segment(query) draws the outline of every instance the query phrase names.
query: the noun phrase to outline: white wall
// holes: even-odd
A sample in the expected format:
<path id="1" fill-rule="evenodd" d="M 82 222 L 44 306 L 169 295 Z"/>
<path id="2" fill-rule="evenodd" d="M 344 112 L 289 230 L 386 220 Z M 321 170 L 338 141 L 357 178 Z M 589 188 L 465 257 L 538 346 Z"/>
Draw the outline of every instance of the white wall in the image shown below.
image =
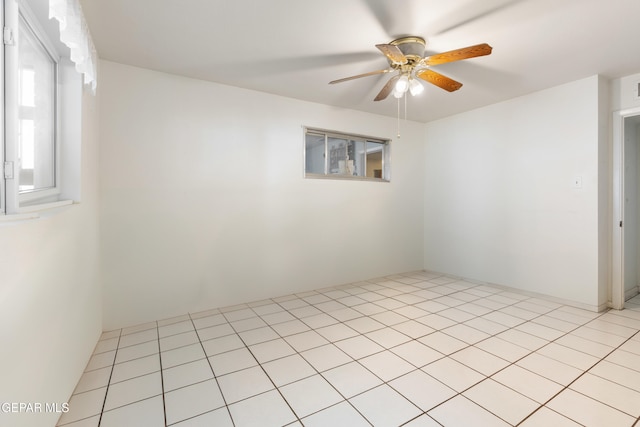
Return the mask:
<path id="1" fill-rule="evenodd" d="M 598 193 L 606 190 L 607 172 L 600 162 L 607 146 L 600 128 L 603 107 L 600 78 L 595 76 L 427 124 L 425 159 L 425 268 L 560 298 L 596 309 L 606 303 L 606 272 L 600 271 L 607 265 L 606 254 L 597 244 L 607 237 L 602 217 L 607 211 L 608 195 Z M 582 188 L 571 187 L 576 176 L 582 179 Z"/>
<path id="2" fill-rule="evenodd" d="M 98 263 L 97 156 L 97 103 L 93 96 L 84 94 L 83 99 L 82 138 L 82 202 L 54 215 L 45 218 L 0 226 L 0 344 L 0 402 L 62 403 L 67 402 L 88 361 L 101 332 L 101 298 Z M 60 414 L 52 413 L 6 414 L 0 412 L 0 425 L 21 426 L 55 425 Z"/>
<path id="3" fill-rule="evenodd" d="M 422 175 L 423 125 L 411 122 L 402 124 L 402 138 L 391 143 L 392 183 L 303 179 L 303 125 L 380 137 L 394 137 L 397 121 L 387 118 L 139 69 L 104 61 L 101 65 L 101 104 L 100 180 L 105 330 L 204 309 L 257 300 L 278 295 L 422 268 L 423 180 Z"/>
<path id="4" fill-rule="evenodd" d="M 640 73 L 613 80 L 611 83 L 612 89 L 612 98 L 611 102 L 613 111 L 628 109 L 640 106 L 640 97 L 638 97 L 638 83 L 640 83 Z"/>

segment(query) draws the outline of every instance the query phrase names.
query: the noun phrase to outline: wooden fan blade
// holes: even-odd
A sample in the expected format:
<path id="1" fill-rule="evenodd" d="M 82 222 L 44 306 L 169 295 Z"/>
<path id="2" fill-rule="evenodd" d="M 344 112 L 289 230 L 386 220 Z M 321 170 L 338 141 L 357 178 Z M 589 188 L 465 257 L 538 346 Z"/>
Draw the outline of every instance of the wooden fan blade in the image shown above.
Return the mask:
<path id="1" fill-rule="evenodd" d="M 430 69 L 425 69 L 416 73 L 417 77 L 418 77 L 424 80 L 441 88 L 450 92 L 456 91 L 462 87 L 462 83 L 458 82 L 447 77 Z"/>
<path id="2" fill-rule="evenodd" d="M 383 70 L 379 70 L 361 74 L 335 80 L 328 83 L 330 84 L 334 84 L 360 78 L 379 74 L 387 73 L 392 71 L 394 70 L 389 69 L 385 69 Z"/>
<path id="3" fill-rule="evenodd" d="M 433 55 L 425 59 L 424 63 L 429 66 L 442 64 L 475 57 L 489 55 L 492 51 L 492 47 L 485 43 L 476 45 L 454 50 L 438 54 Z"/>
<path id="4" fill-rule="evenodd" d="M 397 46 L 388 44 L 379 44 L 375 46 L 392 62 L 396 64 L 406 64 L 408 61 L 404 54 L 402 52 Z"/>
<path id="5" fill-rule="evenodd" d="M 382 89 L 374 99 L 374 101 L 380 101 L 386 99 L 388 96 L 393 90 L 397 81 L 401 76 L 400 74 L 397 75 L 390 78 Z"/>

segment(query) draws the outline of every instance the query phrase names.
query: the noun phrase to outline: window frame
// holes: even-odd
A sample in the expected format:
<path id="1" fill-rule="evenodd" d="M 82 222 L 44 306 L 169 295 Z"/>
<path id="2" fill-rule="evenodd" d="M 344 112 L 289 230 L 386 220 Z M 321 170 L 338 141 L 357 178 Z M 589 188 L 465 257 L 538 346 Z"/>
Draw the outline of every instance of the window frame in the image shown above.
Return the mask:
<path id="1" fill-rule="evenodd" d="M 351 180 L 361 181 L 386 182 L 391 182 L 391 139 L 355 134 L 304 126 L 303 129 L 303 178 L 318 179 Z M 331 173 L 329 170 L 329 138 L 344 139 L 348 141 L 363 142 L 366 155 L 366 146 L 367 142 L 374 143 L 382 145 L 382 174 L 381 178 L 366 176 L 366 163 L 367 155 L 364 156 L 364 163 L 365 175 L 352 175 L 345 173 Z M 311 172 L 307 172 L 307 135 L 311 134 L 324 137 L 324 169 L 323 173 Z"/>
<path id="2" fill-rule="evenodd" d="M 59 201 L 63 190 L 62 184 L 61 149 L 61 84 L 61 65 L 62 57 L 51 37 L 43 27 L 39 19 L 25 0 L 3 0 L 2 14 L 5 30 L 5 42 L 2 46 L 2 71 L 3 117 L 2 124 L 3 146 L 1 162 L 4 172 L 0 177 L 2 183 L 0 190 L 0 215 L 14 215 L 71 203 L 70 201 Z M 27 29 L 36 39 L 43 51 L 52 60 L 53 82 L 52 88 L 53 106 L 52 164 L 54 185 L 44 188 L 25 191 L 20 191 L 19 175 L 20 171 L 20 146 L 18 135 L 20 124 L 19 83 L 19 62 L 17 45 L 21 25 L 26 25 Z"/>

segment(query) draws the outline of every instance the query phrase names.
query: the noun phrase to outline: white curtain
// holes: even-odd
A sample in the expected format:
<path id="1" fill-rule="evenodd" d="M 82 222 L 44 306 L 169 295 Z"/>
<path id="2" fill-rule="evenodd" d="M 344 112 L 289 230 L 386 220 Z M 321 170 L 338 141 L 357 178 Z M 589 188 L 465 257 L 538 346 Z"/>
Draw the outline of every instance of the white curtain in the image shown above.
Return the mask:
<path id="1" fill-rule="evenodd" d="M 55 18 L 59 23 L 61 41 L 70 48 L 70 59 L 75 65 L 76 70 L 84 75 L 84 83 L 90 86 L 94 95 L 97 83 L 97 53 L 91 37 L 89 29 L 85 20 L 79 0 L 49 0 L 49 18 Z"/>

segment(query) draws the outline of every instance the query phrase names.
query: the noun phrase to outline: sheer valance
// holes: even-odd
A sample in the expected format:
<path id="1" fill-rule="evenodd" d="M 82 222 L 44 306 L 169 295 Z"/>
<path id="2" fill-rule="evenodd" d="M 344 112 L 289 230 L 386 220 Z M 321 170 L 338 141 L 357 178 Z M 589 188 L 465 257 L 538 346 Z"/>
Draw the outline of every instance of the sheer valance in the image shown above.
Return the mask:
<path id="1" fill-rule="evenodd" d="M 55 18 L 59 23 L 61 41 L 70 48 L 70 59 L 75 65 L 76 70 L 84 75 L 84 84 L 90 85 L 94 94 L 97 83 L 97 53 L 91 37 L 89 29 L 84 17 L 79 0 L 49 0 L 49 18 Z"/>

